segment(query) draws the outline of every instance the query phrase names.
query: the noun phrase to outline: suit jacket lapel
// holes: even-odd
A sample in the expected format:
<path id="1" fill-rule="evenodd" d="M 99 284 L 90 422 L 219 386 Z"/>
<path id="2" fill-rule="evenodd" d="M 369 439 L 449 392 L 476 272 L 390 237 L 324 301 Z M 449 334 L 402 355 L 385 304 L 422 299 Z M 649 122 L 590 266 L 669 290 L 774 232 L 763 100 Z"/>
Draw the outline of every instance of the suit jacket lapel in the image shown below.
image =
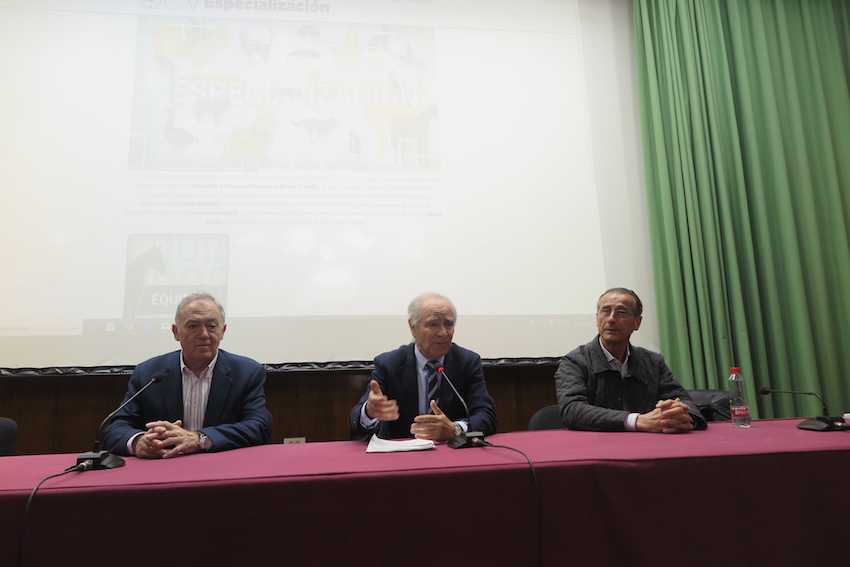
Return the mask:
<path id="1" fill-rule="evenodd" d="M 160 385 L 165 388 L 165 393 L 166 415 L 161 418 L 171 421 L 182 420 L 184 412 L 182 389 L 181 356 L 181 351 L 177 351 L 164 370 L 166 375 L 163 379 Z"/>
<path id="2" fill-rule="evenodd" d="M 400 408 L 407 407 L 411 407 L 413 412 L 411 416 L 415 416 L 419 414 L 418 405 L 418 376 L 417 361 L 414 352 L 415 344 L 411 343 L 405 351 L 402 363 L 398 369 L 398 373 L 401 385 L 401 393 L 405 398 L 398 400 Z M 407 400 L 413 400 L 412 404 L 408 403 Z"/>
<path id="3" fill-rule="evenodd" d="M 204 427 L 209 423 L 220 423 L 226 401 L 229 397 L 230 390 L 232 385 L 232 378 L 230 374 L 230 366 L 228 360 L 227 353 L 219 349 L 218 355 L 213 374 L 207 406 L 204 417 Z"/>

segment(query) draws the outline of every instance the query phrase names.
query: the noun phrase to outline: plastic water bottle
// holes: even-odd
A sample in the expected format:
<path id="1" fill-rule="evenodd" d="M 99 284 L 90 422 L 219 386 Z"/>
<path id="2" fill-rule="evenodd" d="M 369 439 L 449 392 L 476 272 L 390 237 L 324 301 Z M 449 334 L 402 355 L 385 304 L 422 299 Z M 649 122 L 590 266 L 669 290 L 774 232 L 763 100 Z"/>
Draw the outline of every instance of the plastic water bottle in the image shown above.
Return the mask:
<path id="1" fill-rule="evenodd" d="M 750 428 L 750 414 L 744 380 L 739 367 L 731 367 L 729 379 L 729 394 L 730 410 L 733 423 L 735 427 Z"/>

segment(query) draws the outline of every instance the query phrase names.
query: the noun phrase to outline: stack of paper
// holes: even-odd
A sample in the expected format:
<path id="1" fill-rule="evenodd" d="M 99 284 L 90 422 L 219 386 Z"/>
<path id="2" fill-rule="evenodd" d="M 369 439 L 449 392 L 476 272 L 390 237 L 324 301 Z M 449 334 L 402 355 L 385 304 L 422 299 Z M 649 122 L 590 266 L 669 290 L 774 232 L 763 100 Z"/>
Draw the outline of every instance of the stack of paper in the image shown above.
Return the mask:
<path id="1" fill-rule="evenodd" d="M 367 453 L 382 452 L 415 451 L 420 450 L 435 449 L 435 444 L 432 440 L 410 439 L 402 439 L 390 440 L 378 438 L 376 435 L 372 435 L 366 450 Z"/>

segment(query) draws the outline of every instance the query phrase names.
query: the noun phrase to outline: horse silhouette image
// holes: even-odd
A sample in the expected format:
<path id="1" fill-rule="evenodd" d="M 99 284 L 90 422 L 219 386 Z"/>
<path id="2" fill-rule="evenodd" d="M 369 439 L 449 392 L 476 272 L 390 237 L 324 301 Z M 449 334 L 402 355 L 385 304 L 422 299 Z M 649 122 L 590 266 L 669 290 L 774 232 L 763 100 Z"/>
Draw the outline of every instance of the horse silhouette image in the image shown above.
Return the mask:
<path id="1" fill-rule="evenodd" d="M 390 126 L 391 143 L 398 163 L 417 164 L 427 164 L 430 157 L 430 150 L 429 145 L 431 129 L 434 121 L 439 120 L 439 113 L 436 105 L 431 105 L 412 117 L 399 117 Z"/>

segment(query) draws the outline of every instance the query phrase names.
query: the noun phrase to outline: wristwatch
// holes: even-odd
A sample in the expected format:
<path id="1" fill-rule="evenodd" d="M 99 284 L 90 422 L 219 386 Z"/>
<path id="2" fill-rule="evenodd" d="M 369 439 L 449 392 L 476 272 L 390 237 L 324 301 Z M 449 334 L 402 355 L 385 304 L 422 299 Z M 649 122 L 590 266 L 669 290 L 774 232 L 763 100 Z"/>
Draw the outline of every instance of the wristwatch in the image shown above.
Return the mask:
<path id="1" fill-rule="evenodd" d="M 454 436 L 457 437 L 462 435 L 463 433 L 463 429 L 460 425 L 459 423 L 455 422 L 454 425 Z"/>
<path id="2" fill-rule="evenodd" d="M 197 431 L 199 438 L 198 444 L 201 451 L 206 451 L 210 446 L 209 438 L 201 431 Z"/>

